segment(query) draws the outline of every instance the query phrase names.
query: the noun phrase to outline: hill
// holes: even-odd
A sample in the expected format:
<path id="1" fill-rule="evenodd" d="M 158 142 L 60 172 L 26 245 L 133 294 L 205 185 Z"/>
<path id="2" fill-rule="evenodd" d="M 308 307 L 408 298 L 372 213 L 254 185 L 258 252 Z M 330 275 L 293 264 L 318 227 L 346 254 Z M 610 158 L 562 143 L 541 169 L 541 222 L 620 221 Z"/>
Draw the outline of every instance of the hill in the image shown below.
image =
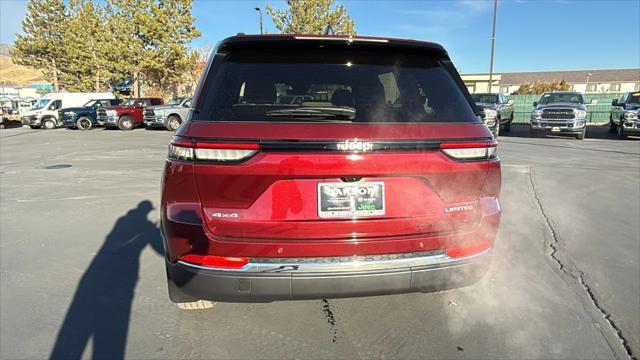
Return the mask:
<path id="1" fill-rule="evenodd" d="M 12 48 L 8 45 L 4 44 L 0 44 L 0 56 L 9 56 L 9 49 Z"/>
<path id="2" fill-rule="evenodd" d="M 47 82 L 40 71 L 19 65 L 15 64 L 8 55 L 9 45 L 0 44 L 0 82 L 4 82 L 9 84 L 26 85 L 37 83 L 43 83 Z"/>

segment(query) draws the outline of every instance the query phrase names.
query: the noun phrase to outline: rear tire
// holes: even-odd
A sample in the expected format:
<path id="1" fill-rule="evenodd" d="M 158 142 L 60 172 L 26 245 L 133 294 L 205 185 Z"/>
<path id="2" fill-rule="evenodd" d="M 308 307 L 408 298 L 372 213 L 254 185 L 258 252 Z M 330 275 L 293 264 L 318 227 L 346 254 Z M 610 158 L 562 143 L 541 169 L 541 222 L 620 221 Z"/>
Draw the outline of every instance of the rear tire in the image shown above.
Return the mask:
<path id="1" fill-rule="evenodd" d="M 181 123 L 181 118 L 175 115 L 172 115 L 167 118 L 165 125 L 165 128 L 169 131 L 173 131 L 177 130 Z"/>
<path id="2" fill-rule="evenodd" d="M 45 129 L 50 130 L 55 128 L 56 127 L 55 123 L 52 118 L 51 120 L 50 118 L 48 119 L 43 120 L 42 127 Z"/>
<path id="3" fill-rule="evenodd" d="M 87 117 L 81 117 L 77 120 L 76 125 L 76 127 L 80 130 L 90 130 L 93 126 L 92 120 Z"/>
<path id="4" fill-rule="evenodd" d="M 620 126 L 617 126 L 617 133 L 618 139 L 622 139 L 623 140 L 627 138 L 627 134 L 625 133 L 624 128 L 622 125 L 622 123 L 621 121 Z"/>
<path id="5" fill-rule="evenodd" d="M 118 120 L 118 127 L 120 130 L 127 131 L 132 130 L 134 126 L 134 122 L 132 117 L 127 115 L 122 117 Z"/>
<path id="6" fill-rule="evenodd" d="M 610 115 L 610 126 L 609 133 L 616 133 L 617 131 L 617 126 L 613 121 L 612 117 Z"/>
<path id="7" fill-rule="evenodd" d="M 511 123 L 512 125 L 514 115 L 512 114 L 510 118 L 506 124 L 504 126 L 504 131 L 506 132 L 510 132 L 511 130 Z"/>

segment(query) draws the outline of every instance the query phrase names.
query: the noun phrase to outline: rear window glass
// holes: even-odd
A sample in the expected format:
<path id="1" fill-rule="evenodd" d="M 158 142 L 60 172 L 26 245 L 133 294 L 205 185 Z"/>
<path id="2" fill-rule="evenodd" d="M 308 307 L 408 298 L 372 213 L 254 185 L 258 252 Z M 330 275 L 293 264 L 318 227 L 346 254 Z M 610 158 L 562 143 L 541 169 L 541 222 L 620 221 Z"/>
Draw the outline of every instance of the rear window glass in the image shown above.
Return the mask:
<path id="1" fill-rule="evenodd" d="M 222 63 L 208 74 L 193 120 L 226 121 L 333 121 L 372 122 L 475 122 L 479 121 L 463 91 L 448 70 L 427 54 L 404 54 L 398 51 L 390 52 L 355 50 L 321 49 L 288 50 L 278 49 L 255 51 L 244 49 L 228 54 Z"/>

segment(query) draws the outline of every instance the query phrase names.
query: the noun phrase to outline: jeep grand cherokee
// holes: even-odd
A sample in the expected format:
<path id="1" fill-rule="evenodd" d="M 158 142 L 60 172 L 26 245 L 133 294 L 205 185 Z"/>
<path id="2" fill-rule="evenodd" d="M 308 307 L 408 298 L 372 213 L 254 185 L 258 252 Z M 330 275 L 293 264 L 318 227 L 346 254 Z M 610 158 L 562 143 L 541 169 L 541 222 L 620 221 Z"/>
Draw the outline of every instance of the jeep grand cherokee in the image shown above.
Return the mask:
<path id="1" fill-rule="evenodd" d="M 408 40 L 342 36 L 240 35 L 223 40 L 214 51 L 196 91 L 190 116 L 171 140 L 163 178 L 161 212 L 170 300 L 179 303 L 203 300 L 264 302 L 275 300 L 359 296 L 418 291 L 437 291 L 474 283 L 486 272 L 501 214 L 498 198 L 501 182 L 500 163 L 496 153 L 496 145 L 444 49 L 438 44 Z M 284 95 L 308 97 L 298 104 L 277 102 Z"/>

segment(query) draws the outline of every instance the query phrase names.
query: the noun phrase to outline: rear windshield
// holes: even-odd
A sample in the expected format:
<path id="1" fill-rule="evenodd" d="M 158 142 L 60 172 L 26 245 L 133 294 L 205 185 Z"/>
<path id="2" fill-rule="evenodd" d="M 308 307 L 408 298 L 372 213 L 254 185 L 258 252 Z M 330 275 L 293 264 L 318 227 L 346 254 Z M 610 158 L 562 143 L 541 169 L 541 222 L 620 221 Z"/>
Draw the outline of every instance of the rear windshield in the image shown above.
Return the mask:
<path id="1" fill-rule="evenodd" d="M 375 51 L 327 49 L 284 50 L 280 48 L 257 51 L 248 49 L 236 50 L 227 56 L 219 67 L 214 66 L 207 78 L 193 120 L 226 121 L 336 121 L 359 122 L 479 122 L 468 98 L 449 71 L 428 53 L 414 54 Z"/>

